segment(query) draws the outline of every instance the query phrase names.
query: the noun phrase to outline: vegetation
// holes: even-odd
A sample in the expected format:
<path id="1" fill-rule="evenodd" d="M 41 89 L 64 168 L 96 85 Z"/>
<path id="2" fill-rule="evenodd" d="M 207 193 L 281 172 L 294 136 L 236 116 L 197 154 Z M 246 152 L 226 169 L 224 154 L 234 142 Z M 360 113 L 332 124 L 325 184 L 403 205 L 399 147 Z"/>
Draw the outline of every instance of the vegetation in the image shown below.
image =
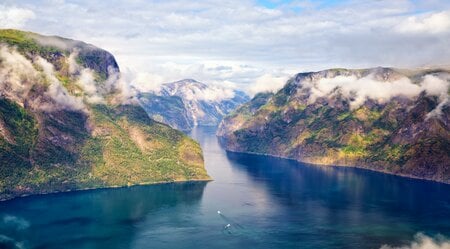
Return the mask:
<path id="1" fill-rule="evenodd" d="M 31 36 L 32 32 L 26 32 L 17 30 L 9 29 L 2 29 L 0 32 L 0 43 L 8 44 L 8 45 L 17 47 L 19 52 L 35 54 L 44 55 L 59 53 L 62 51 L 56 47 L 50 46 L 43 46 L 38 44 Z"/>
<path id="2" fill-rule="evenodd" d="M 147 112 L 151 116 L 156 120 L 167 124 L 171 126 L 180 130 L 190 130 L 194 122 L 187 112 L 182 99 L 178 96 L 159 96 L 155 94 L 149 93 L 140 93 L 139 98 L 143 107 Z"/>
<path id="3" fill-rule="evenodd" d="M 144 110 L 139 105 L 123 104 L 115 104 L 111 101 L 119 92 L 109 93 L 105 104 L 92 104 L 84 101 L 84 110 L 74 110 L 62 108 L 48 96 L 46 81 L 28 81 L 22 83 L 31 90 L 24 101 L 7 97 L 12 93 L 5 89 L 1 90 L 0 105 L 0 189 L 0 200 L 23 195 L 91 188 L 192 180 L 205 180 L 210 179 L 203 166 L 203 159 L 201 149 L 197 143 L 182 133 L 150 119 Z M 83 88 L 76 84 L 79 75 L 69 74 L 67 58 L 71 51 L 40 44 L 34 39 L 40 35 L 14 30 L 0 30 L 0 43 L 15 49 L 29 59 L 39 55 L 55 66 L 55 76 L 70 95 L 80 97 L 84 95 Z M 105 51 L 80 42 L 57 38 L 62 43 L 78 44 L 80 56 L 77 60 L 81 66 L 87 66 L 95 71 L 96 82 L 100 85 L 107 76 L 106 67 L 118 67 L 112 56 Z M 41 105 L 48 106 L 42 110 Z"/>
<path id="4" fill-rule="evenodd" d="M 94 143 L 99 153 L 103 153 L 103 160 L 97 160 L 93 169 L 93 176 L 110 185 L 126 185 L 131 184 L 198 179 L 208 179 L 203 167 L 203 160 L 201 154 L 201 150 L 197 144 L 183 134 L 162 124 L 150 120 L 141 107 L 133 106 L 122 107 L 119 112 L 104 105 L 93 107 L 95 124 L 100 134 Z M 186 150 L 190 151 L 196 155 L 186 159 Z M 85 157 L 89 159 L 90 151 Z"/>
<path id="5" fill-rule="evenodd" d="M 309 91 L 303 89 L 291 79 L 284 87 L 274 95 L 270 95 L 266 98 L 255 98 L 224 119 L 218 133 L 222 141 L 227 148 L 234 151 L 249 152 L 277 155 L 311 163 L 355 166 L 447 182 L 450 182 L 450 172 L 447 167 L 450 156 L 445 145 L 450 144 L 448 126 L 443 120 L 447 120 L 450 112 L 450 108 L 446 107 L 442 110 L 443 119 L 426 117 L 440 101 L 434 96 L 421 95 L 413 99 L 394 98 L 386 103 L 378 103 L 374 101 L 368 101 L 355 109 L 351 109 L 347 100 L 341 94 L 320 98 L 314 103 L 309 102 Z M 298 74 L 296 78 L 319 77 L 325 77 L 328 73 L 333 74 L 350 73 L 345 69 L 333 69 L 322 72 Z M 352 70 L 357 74 L 365 74 L 373 71 L 369 70 Z"/>

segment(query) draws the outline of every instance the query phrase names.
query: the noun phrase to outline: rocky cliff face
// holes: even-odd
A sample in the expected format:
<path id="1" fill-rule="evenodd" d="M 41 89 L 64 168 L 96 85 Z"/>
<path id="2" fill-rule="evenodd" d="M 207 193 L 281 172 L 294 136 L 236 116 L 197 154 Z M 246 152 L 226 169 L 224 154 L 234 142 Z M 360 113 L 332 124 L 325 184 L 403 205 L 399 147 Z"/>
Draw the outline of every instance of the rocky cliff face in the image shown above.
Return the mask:
<path id="1" fill-rule="evenodd" d="M 139 93 L 139 99 L 141 104 L 151 118 L 155 120 L 166 124 L 176 129 L 183 131 L 187 131 L 191 130 L 194 126 L 194 121 L 193 117 L 189 111 L 188 111 L 182 98 L 178 96 L 164 96 L 158 95 L 154 93 Z"/>
<path id="2" fill-rule="evenodd" d="M 203 166 L 203 157 L 198 144 L 180 132 L 150 119 L 144 110 L 138 104 L 134 97 L 128 94 L 126 82 L 121 79 L 118 66 L 113 56 L 105 51 L 82 42 L 56 37 L 50 37 L 14 30 L 0 30 L 0 200 L 31 194 L 75 190 L 80 189 L 189 180 L 202 180 L 209 179 Z"/>
<path id="3" fill-rule="evenodd" d="M 249 100 L 249 97 L 243 92 L 216 86 L 207 85 L 190 79 L 175 82 L 163 84 L 158 92 L 152 93 L 141 93 L 139 98 L 144 108 L 149 114 L 154 119 L 167 124 L 176 129 L 187 131 L 198 125 L 205 126 L 213 126 L 218 125 L 222 118 L 240 105 Z"/>
<path id="4" fill-rule="evenodd" d="M 219 127 L 218 134 L 226 149 L 233 151 L 268 154 L 290 158 L 314 164 L 353 166 L 390 173 L 450 183 L 450 141 L 449 70 L 400 70 L 388 68 L 374 68 L 362 70 L 335 69 L 309 73 L 301 73 L 289 80 L 285 87 L 275 94 L 260 94 L 225 118 Z"/>

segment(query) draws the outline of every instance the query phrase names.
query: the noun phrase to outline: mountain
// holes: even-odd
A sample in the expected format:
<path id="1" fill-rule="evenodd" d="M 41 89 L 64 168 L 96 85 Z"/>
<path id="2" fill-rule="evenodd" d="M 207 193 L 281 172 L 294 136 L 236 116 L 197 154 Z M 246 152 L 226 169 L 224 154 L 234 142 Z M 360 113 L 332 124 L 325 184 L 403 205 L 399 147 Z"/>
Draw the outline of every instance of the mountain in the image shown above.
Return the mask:
<path id="1" fill-rule="evenodd" d="M 198 144 L 182 133 L 149 118 L 144 109 L 138 103 L 128 89 L 119 72 L 119 68 L 113 56 L 106 51 L 85 43 L 59 37 L 47 36 L 15 30 L 0 30 L 0 200 L 26 195 L 103 187 L 112 187 L 165 182 L 209 179 L 204 168 L 202 152 Z"/>
<path id="2" fill-rule="evenodd" d="M 163 84 L 159 91 L 150 93 L 140 93 L 139 98 L 142 105 L 149 115 L 154 119 L 167 124 L 176 129 L 187 131 L 198 125 L 205 126 L 213 126 L 218 125 L 222 118 L 240 105 L 248 101 L 249 97 L 243 92 L 222 87 L 209 85 L 190 79 L 187 79 L 176 82 Z"/>
<path id="3" fill-rule="evenodd" d="M 289 158 L 308 163 L 329 165 L 352 166 L 412 177 L 450 183 L 450 104 L 449 99 L 450 71 L 443 69 L 404 70 L 389 68 L 373 68 L 359 70 L 337 69 L 298 74 L 287 82 L 281 90 L 274 94 L 265 93 L 257 95 L 250 101 L 225 118 L 220 125 L 217 134 L 225 148 L 230 151 L 265 154 Z"/>

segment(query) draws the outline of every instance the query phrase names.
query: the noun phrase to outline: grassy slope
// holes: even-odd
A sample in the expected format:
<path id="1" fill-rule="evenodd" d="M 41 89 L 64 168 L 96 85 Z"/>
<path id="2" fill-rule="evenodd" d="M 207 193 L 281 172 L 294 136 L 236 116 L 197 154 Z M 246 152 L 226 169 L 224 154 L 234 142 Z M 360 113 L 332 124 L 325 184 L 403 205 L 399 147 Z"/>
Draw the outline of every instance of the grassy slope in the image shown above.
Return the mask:
<path id="1" fill-rule="evenodd" d="M 0 98 L 0 122 L 1 127 L 0 146 L 0 175 L 0 199 L 5 199 L 24 194 L 43 193 L 88 188 L 154 183 L 159 182 L 210 179 L 204 168 L 201 149 L 197 143 L 182 133 L 160 123 L 151 120 L 140 106 L 103 104 L 99 105 L 86 104 L 87 113 L 70 111 L 46 112 L 31 110 L 4 98 Z M 0 43 L 15 47 L 28 58 L 38 55 L 50 61 L 55 67 L 57 76 L 63 85 L 72 94 L 79 93 L 79 89 L 75 84 L 75 77 L 68 74 L 65 59 L 70 53 L 59 48 L 39 45 L 24 32 L 13 30 L 0 30 Z M 69 143 L 61 145 L 52 138 L 68 138 Z M 104 76 L 99 73 L 98 84 Z M 33 93 L 38 96 L 43 93 Z"/>
<path id="2" fill-rule="evenodd" d="M 301 161 L 319 164 L 344 165 L 357 165 L 377 170 L 448 182 L 450 181 L 450 169 L 445 160 L 450 158 L 448 147 L 450 143 L 449 132 L 440 121 L 425 121 L 425 115 L 437 106 L 437 98 L 421 96 L 413 103 L 406 104 L 401 101 L 394 100 L 384 105 L 364 105 L 352 111 L 344 104 L 336 107 L 325 101 L 313 104 L 307 104 L 304 98 L 292 98 L 296 91 L 292 85 L 288 84 L 284 88 L 261 104 L 261 96 L 257 97 L 226 118 L 219 132 L 229 149 L 239 151 L 269 154 L 297 159 Z M 417 129 L 417 138 L 412 138 L 400 133 L 406 129 Z M 252 105 L 256 105 L 253 111 L 249 111 Z M 411 110 L 408 106 L 415 106 Z M 337 99 L 332 101 L 341 101 Z"/>
<path id="3" fill-rule="evenodd" d="M 10 29 L 4 29 L 0 31 L 0 43 L 8 44 L 9 46 L 13 46 L 17 48 L 19 52 L 26 53 L 37 54 L 48 57 L 52 54 L 61 52 L 61 50 L 55 47 L 47 46 L 42 46 L 35 42 L 35 41 L 28 35 L 32 33 L 16 30 Z"/>
<path id="4" fill-rule="evenodd" d="M 83 154 L 84 159 L 90 158 L 94 159 L 93 177 L 100 179 L 109 185 L 121 185 L 197 179 L 205 179 L 209 178 L 204 170 L 201 149 L 194 141 L 183 134 L 162 124 L 150 120 L 142 108 L 134 106 L 124 106 L 115 110 L 102 105 L 93 107 L 97 136 L 87 142 L 87 148 L 91 148 L 91 143 L 95 144 L 96 151 Z"/>

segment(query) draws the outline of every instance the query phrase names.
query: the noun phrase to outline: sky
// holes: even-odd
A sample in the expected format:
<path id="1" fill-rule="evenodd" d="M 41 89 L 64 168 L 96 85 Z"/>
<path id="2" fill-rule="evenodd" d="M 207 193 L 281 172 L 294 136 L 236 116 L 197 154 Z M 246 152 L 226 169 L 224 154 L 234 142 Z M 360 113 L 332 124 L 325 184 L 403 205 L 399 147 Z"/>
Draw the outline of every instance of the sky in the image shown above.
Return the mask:
<path id="1" fill-rule="evenodd" d="M 40 0 L 18 1 L 0 0 L 0 28 L 16 28 L 48 35 L 56 35 L 84 41 L 105 49 L 114 54 L 123 73 L 128 76 L 136 87 L 144 91 L 152 89 L 162 83 L 191 78 L 207 83 L 219 84 L 238 88 L 253 94 L 259 91 L 279 89 L 288 78 L 299 72 L 320 70 L 337 67 L 344 68 L 363 68 L 380 66 L 407 67 L 450 66 L 450 0 L 342 0 L 242 0 L 238 1 L 222 0 L 160 0 L 96 1 Z"/>

